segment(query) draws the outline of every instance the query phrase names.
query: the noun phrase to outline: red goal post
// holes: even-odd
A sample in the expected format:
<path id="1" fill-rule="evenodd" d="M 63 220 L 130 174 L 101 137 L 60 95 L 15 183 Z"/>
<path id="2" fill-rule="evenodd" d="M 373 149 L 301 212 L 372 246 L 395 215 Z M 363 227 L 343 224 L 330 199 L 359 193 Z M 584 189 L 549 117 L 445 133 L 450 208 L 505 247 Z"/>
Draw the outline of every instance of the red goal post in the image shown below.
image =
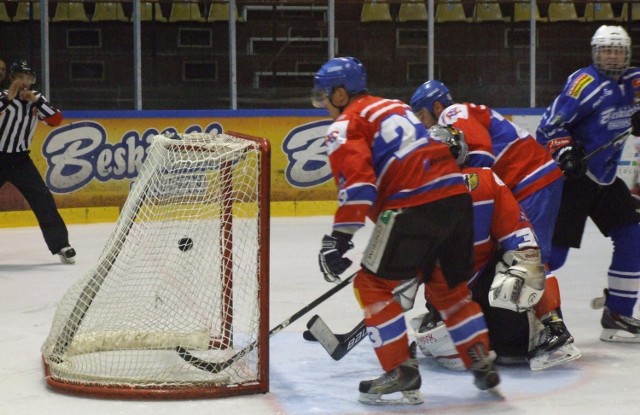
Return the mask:
<path id="1" fill-rule="evenodd" d="M 268 140 L 233 132 L 222 134 L 188 134 L 154 137 L 145 161 L 126 201 L 113 231 L 95 265 L 65 293 L 57 308 L 49 335 L 41 349 L 46 381 L 52 389 L 74 394 L 102 397 L 141 399 L 178 399 L 228 396 L 267 392 L 269 387 L 269 260 L 270 146 Z M 207 362 L 229 362 L 215 374 L 191 363 L 180 350 Z"/>

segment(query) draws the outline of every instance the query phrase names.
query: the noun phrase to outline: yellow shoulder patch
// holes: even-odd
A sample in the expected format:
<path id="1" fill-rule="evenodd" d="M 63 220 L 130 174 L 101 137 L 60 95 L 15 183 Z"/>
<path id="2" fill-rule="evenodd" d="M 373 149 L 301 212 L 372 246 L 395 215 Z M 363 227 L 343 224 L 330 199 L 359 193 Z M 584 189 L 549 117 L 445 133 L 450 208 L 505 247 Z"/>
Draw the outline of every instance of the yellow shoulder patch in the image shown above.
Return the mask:
<path id="1" fill-rule="evenodd" d="M 567 91 L 567 95 L 574 98 L 578 98 L 585 87 L 589 84 L 594 81 L 593 77 L 587 74 L 583 73 L 575 79 L 570 87 Z"/>
<path id="2" fill-rule="evenodd" d="M 479 178 L 477 173 L 468 173 L 464 175 L 465 177 L 465 182 L 470 192 L 471 191 L 472 191 L 478 187 L 479 182 Z"/>

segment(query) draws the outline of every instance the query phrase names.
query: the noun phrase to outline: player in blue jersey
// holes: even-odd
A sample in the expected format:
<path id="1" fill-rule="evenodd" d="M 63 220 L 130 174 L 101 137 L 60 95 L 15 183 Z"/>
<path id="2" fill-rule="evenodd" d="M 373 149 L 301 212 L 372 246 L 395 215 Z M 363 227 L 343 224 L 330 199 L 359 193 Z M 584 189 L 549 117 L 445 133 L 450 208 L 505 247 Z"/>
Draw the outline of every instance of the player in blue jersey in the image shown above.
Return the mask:
<path id="1" fill-rule="evenodd" d="M 633 199 L 625 183 L 616 176 L 616 169 L 622 152 L 623 140 L 601 150 L 588 159 L 584 157 L 629 129 L 633 117 L 634 135 L 640 134 L 640 68 L 630 67 L 631 41 L 623 27 L 603 25 L 597 30 L 591 40 L 593 64 L 578 70 L 570 75 L 561 93 L 546 110 L 537 131 L 537 141 L 546 146 L 564 173 L 565 179 L 560 210 L 552 242 L 551 267 L 555 270 L 564 264 L 570 247 L 579 249 L 587 217 L 591 217 L 603 235 L 611 238 L 614 244 L 612 261 L 608 271 L 608 288 L 605 292 L 604 310 L 601 322 L 603 329 L 600 340 L 620 342 L 640 342 L 640 320 L 632 318 L 640 287 L 640 216 L 634 207 Z"/>

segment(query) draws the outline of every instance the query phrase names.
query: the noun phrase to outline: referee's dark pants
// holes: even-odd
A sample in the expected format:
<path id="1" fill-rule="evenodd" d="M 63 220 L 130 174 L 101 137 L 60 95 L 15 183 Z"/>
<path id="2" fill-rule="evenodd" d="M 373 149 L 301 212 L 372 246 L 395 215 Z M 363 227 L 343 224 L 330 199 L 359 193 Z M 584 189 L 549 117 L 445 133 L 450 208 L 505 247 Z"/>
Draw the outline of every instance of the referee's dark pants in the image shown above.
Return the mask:
<path id="1" fill-rule="evenodd" d="M 47 245 L 51 253 L 55 254 L 68 245 L 68 231 L 64 222 L 58 211 L 53 197 L 27 151 L 22 153 L 0 153 L 0 188 L 7 182 L 13 184 L 22 194 L 29 204 L 37 219 Z"/>

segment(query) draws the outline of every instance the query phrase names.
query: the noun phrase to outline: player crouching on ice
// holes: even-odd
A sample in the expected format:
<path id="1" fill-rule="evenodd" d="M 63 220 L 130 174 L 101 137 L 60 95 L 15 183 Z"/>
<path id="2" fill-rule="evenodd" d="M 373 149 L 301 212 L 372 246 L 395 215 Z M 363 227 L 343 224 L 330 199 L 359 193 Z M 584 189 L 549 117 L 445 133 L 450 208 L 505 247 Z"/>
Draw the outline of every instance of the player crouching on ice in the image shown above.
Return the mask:
<path id="1" fill-rule="evenodd" d="M 354 246 L 351 240 L 355 231 L 364 226 L 367 216 L 376 224 L 353 283 L 356 296 L 364 313 L 369 338 L 385 373 L 377 379 L 360 381 L 359 401 L 368 404 L 422 404 L 421 378 L 415 353 L 415 342 L 410 347 L 403 307 L 394 297 L 399 290 L 416 292 L 419 274 L 425 275 L 432 302 L 440 311 L 446 325 L 456 329 L 452 333 L 456 349 L 465 365 L 473 374 L 477 388 L 495 392 L 500 380 L 491 358 L 486 323 L 480 306 L 471 299 L 467 283 L 472 274 L 473 226 L 471 198 L 460 172 L 446 145 L 430 137 L 426 130 L 404 102 L 368 95 L 366 69 L 356 58 L 330 58 L 315 75 L 312 101 L 315 107 L 326 109 L 334 121 L 327 131 L 325 143 L 333 175 L 338 188 L 339 205 L 335 214 L 332 234 L 324 236 L 319 256 L 320 267 L 327 281 L 334 283 L 353 262 L 343 255 Z M 432 272 L 437 262 L 442 272 Z"/>
<path id="2" fill-rule="evenodd" d="M 532 352 L 549 335 L 537 318 L 532 309 L 544 295 L 545 269 L 541 262 L 540 250 L 532 226 L 512 193 L 490 168 L 467 167 L 468 148 L 462 131 L 450 126 L 446 127 L 435 125 L 428 130 L 431 136 L 447 144 L 465 176 L 472 197 L 474 209 L 474 274 L 469 284 L 472 289 L 473 299 L 481 305 L 487 321 L 491 343 L 497 355 L 497 363 L 508 364 L 528 362 L 532 370 L 544 369 L 579 358 L 582 354 L 571 342 L 544 353 Z M 417 319 L 416 337 L 419 345 L 424 354 L 435 358 L 442 367 L 457 370 L 465 370 L 446 329 L 437 311 L 430 305 L 430 298 L 426 294 L 429 313 Z M 448 331 L 456 331 L 455 326 Z"/>

